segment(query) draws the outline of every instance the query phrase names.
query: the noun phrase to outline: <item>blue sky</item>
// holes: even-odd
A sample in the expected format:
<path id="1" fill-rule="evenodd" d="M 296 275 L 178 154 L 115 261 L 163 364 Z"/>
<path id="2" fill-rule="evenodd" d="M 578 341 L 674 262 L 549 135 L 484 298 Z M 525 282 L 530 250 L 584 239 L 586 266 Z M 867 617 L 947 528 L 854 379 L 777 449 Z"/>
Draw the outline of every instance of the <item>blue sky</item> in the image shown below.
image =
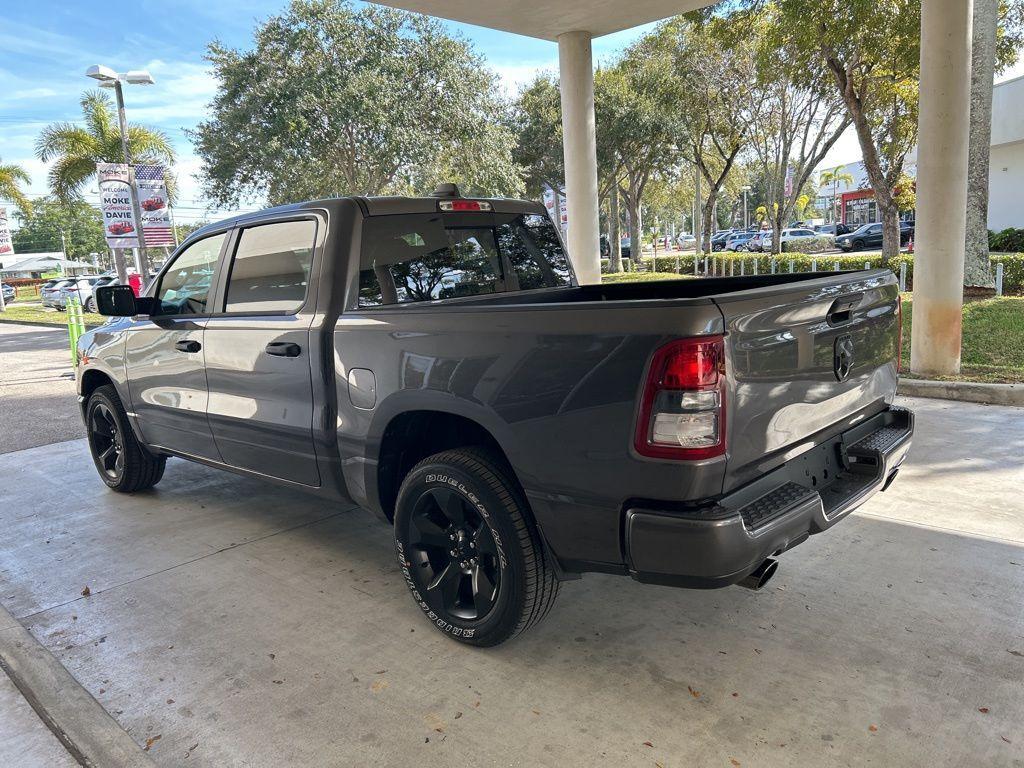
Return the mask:
<path id="1" fill-rule="evenodd" d="M 0 159 L 22 165 L 32 175 L 31 194 L 46 193 L 46 167 L 33 157 L 36 134 L 51 121 L 79 119 L 78 97 L 93 84 L 83 74 L 89 65 L 101 63 L 120 71 L 147 67 L 157 81 L 155 86 L 126 86 L 125 95 L 129 120 L 162 129 L 174 142 L 180 159 L 177 170 L 182 190 L 178 218 L 183 221 L 205 218 L 206 203 L 193 176 L 200 166 L 183 131 L 203 119 L 216 85 L 203 59 L 206 43 L 215 38 L 233 47 L 249 47 L 256 24 L 286 7 L 286 0 L 172 0 L 109 4 L 117 13 L 103 14 L 101 3 L 43 1 L 7 4 L 0 28 Z M 555 43 L 445 21 L 448 26 L 472 41 L 501 79 L 503 87 L 511 94 L 539 70 L 557 68 L 557 47 Z M 643 27 L 594 40 L 595 60 L 609 59 L 649 27 Z"/>

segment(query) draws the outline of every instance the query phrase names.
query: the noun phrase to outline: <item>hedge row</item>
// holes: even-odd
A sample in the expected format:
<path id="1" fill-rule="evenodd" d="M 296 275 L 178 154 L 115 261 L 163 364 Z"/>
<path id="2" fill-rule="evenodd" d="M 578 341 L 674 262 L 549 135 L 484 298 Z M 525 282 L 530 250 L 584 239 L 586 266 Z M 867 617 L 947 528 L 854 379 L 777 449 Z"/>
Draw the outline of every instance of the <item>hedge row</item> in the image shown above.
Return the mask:
<path id="1" fill-rule="evenodd" d="M 1024 229 L 1018 228 L 1008 228 L 997 232 L 989 231 L 988 235 L 989 239 L 989 249 L 992 251 L 999 251 L 1016 253 L 1024 250 Z"/>
<path id="2" fill-rule="evenodd" d="M 809 253 L 789 253 L 773 256 L 769 254 L 724 254 L 720 252 L 708 257 L 708 270 L 718 274 L 730 274 L 730 262 L 734 275 L 745 274 L 753 274 L 755 263 L 757 274 L 770 274 L 773 258 L 777 272 L 791 272 L 830 271 L 835 269 L 837 264 L 840 270 L 889 267 L 898 276 L 902 262 L 906 264 L 907 288 L 912 287 L 914 255 L 904 253 L 887 261 L 879 254 L 834 254 L 824 255 Z M 993 274 L 998 263 L 1003 265 L 1003 292 L 1024 292 L 1024 253 L 991 256 Z M 677 256 L 644 256 L 640 266 L 629 259 L 623 259 L 623 271 L 664 272 L 676 272 Z M 694 256 L 690 254 L 679 254 L 678 259 L 680 274 L 694 274 Z M 601 271 L 608 273 L 608 259 L 601 259 Z M 703 274 L 704 264 L 703 259 L 698 262 L 698 273 Z"/>

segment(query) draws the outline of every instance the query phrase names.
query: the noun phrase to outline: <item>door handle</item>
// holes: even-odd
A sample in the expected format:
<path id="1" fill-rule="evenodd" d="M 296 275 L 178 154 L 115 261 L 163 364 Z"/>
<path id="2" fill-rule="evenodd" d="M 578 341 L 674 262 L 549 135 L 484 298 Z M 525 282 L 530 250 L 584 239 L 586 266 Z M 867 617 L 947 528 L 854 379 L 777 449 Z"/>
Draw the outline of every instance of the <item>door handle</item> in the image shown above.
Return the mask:
<path id="1" fill-rule="evenodd" d="M 267 344 L 265 350 L 267 354 L 285 357 L 298 357 L 301 352 L 301 348 L 298 344 L 290 342 L 272 342 Z"/>
<path id="2" fill-rule="evenodd" d="M 182 340 L 175 343 L 175 348 L 180 351 L 190 353 L 195 353 L 200 351 L 202 345 L 197 341 L 189 339 L 185 340 Z"/>
<path id="3" fill-rule="evenodd" d="M 830 307 L 826 316 L 826 320 L 830 326 L 836 326 L 849 322 L 852 317 L 852 310 L 860 304 L 863 298 L 863 293 L 859 292 L 835 300 Z"/>

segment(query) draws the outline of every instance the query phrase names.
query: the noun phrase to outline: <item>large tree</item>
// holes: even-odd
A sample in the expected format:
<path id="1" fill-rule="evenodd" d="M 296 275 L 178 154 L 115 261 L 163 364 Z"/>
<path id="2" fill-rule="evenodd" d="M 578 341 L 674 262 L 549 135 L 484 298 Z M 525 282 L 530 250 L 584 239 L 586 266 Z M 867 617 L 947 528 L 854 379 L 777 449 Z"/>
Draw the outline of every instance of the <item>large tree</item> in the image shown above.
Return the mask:
<path id="1" fill-rule="evenodd" d="M 702 222 L 703 248 L 710 251 L 710 238 L 716 226 L 713 218 L 719 198 L 747 141 L 754 117 L 758 113 L 763 96 L 758 86 L 755 47 L 746 33 L 749 25 L 733 17 L 712 17 L 699 23 L 691 17 L 677 17 L 666 22 L 638 44 L 638 49 L 646 55 L 665 58 L 672 66 L 662 84 L 662 107 L 675 116 L 676 148 L 680 156 L 696 168 L 703 180 Z M 744 29 L 738 34 L 737 25 Z"/>
<path id="2" fill-rule="evenodd" d="M 545 186 L 557 190 L 564 180 L 564 169 L 560 93 L 558 80 L 546 73 L 541 73 L 522 89 L 513 105 L 510 121 L 510 125 L 516 136 L 516 144 L 513 156 L 516 163 L 522 168 L 526 192 L 530 197 L 539 197 L 543 194 Z"/>
<path id="3" fill-rule="evenodd" d="M 42 162 L 52 162 L 48 178 L 52 193 L 60 200 L 66 202 L 79 197 L 83 188 L 95 179 L 97 162 L 118 163 L 124 162 L 118 119 L 108 94 L 102 91 L 96 90 L 84 93 L 80 101 L 82 112 L 82 124 L 63 122 L 52 124 L 43 129 L 36 143 L 36 154 Z M 175 161 L 175 152 L 167 136 L 162 132 L 136 124 L 128 123 L 127 142 L 130 161 L 134 164 L 171 166 Z M 168 186 L 173 198 L 173 178 L 168 174 Z"/>
<path id="4" fill-rule="evenodd" d="M 812 174 L 851 122 L 842 99 L 827 82 L 828 75 L 820 69 L 804 69 L 779 42 L 782 16 L 778 6 L 770 5 L 749 19 L 751 34 L 758 47 L 758 89 L 761 96 L 751 120 L 750 133 L 759 171 L 764 184 L 766 210 L 773 229 L 772 253 L 781 251 L 780 236 Z"/>
<path id="5" fill-rule="evenodd" d="M 90 253 L 105 254 L 107 247 L 105 242 L 101 215 L 97 208 L 81 199 L 62 202 L 53 196 L 36 202 L 30 214 L 23 212 L 18 215 L 20 225 L 12 237 L 16 252 L 23 253 L 65 251 L 68 258 L 88 260 Z"/>
<path id="6" fill-rule="evenodd" d="M 800 0 L 778 0 L 773 32 L 791 65 L 790 70 L 799 83 L 824 67 L 831 81 L 833 92 L 840 98 L 857 135 L 865 171 L 872 188 L 883 229 L 883 254 L 888 257 L 898 255 L 900 244 L 899 208 L 896 198 L 898 184 L 904 172 L 906 158 L 917 142 L 917 95 L 920 53 L 920 0 L 820 0 L 811 4 Z"/>
<path id="7" fill-rule="evenodd" d="M 31 213 L 32 207 L 31 202 L 22 190 L 22 186 L 30 184 L 30 178 L 28 174 L 21 166 L 14 164 L 0 164 L 0 199 L 6 199 L 15 203 L 22 212 Z"/>
<path id="8" fill-rule="evenodd" d="M 477 193 L 517 194 L 523 185 L 511 155 L 515 137 L 501 118 L 505 106 L 496 96 L 496 77 L 466 41 L 453 37 L 435 19 L 379 6 L 356 7 L 340 0 L 293 0 L 287 11 L 266 21 L 256 31 L 253 46 L 240 51 L 214 41 L 207 54 L 219 83 L 210 118 L 190 133 L 204 164 L 202 173 L 206 194 L 224 206 L 263 195 L 272 203 L 327 196 L 427 191 L 439 182 L 454 181 Z"/>

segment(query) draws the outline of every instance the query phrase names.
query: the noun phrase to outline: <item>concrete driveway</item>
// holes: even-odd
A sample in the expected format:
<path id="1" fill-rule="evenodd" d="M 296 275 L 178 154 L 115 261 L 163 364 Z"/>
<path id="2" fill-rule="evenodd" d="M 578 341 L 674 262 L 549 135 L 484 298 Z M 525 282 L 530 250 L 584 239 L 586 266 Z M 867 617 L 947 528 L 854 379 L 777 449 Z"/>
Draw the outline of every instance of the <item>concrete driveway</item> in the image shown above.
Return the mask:
<path id="1" fill-rule="evenodd" d="M 938 401 L 904 400 L 919 413 L 915 446 L 898 482 L 840 525 L 783 556 L 778 576 L 759 594 L 736 588 L 702 592 L 639 585 L 627 579 L 593 574 L 566 584 L 550 616 L 530 634 L 495 650 L 474 650 L 455 644 L 428 627 L 401 583 L 388 529 L 368 514 L 176 460 L 156 490 L 129 498 L 108 492 L 95 475 L 82 440 L 0 455 L 0 600 L 161 766 L 385 765 L 552 766 L 1024 766 L 1024 502 L 1024 410 Z"/>
<path id="2" fill-rule="evenodd" d="M 81 437 L 85 433 L 76 401 L 67 329 L 0 323 L 0 453 Z"/>

